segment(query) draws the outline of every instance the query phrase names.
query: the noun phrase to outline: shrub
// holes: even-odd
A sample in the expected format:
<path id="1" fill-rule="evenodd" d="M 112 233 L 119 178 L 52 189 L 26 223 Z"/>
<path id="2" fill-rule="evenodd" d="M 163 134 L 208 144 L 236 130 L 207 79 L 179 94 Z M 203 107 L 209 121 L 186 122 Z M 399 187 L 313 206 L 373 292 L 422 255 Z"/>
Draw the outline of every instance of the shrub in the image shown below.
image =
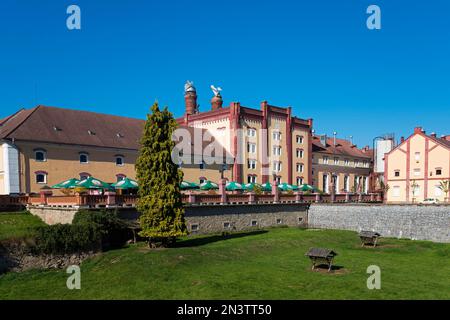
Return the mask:
<path id="1" fill-rule="evenodd" d="M 102 241 L 102 245 L 104 248 L 113 247 L 121 247 L 127 240 L 131 239 L 131 232 L 124 221 L 118 217 L 116 212 L 103 210 L 97 211 L 80 210 L 75 215 L 72 223 L 75 225 L 90 225 L 94 227 L 99 231 Z"/>
<path id="2" fill-rule="evenodd" d="M 84 224 L 76 225 L 72 224 L 57 224 L 53 225 L 38 227 L 36 231 L 36 250 L 40 253 L 46 253 L 61 254 L 78 252 L 83 251 L 95 251 L 100 249 L 100 244 L 101 236 L 96 227 L 92 225 Z"/>

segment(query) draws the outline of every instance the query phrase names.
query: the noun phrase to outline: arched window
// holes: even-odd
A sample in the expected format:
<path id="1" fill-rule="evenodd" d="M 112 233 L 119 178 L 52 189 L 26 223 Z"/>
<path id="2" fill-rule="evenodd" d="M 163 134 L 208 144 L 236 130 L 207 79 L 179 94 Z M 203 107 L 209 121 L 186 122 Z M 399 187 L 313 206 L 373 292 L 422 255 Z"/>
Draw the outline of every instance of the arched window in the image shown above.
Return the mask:
<path id="1" fill-rule="evenodd" d="M 118 182 L 124 180 L 126 177 L 126 175 L 122 174 L 117 174 L 116 177 L 116 181 Z"/>
<path id="2" fill-rule="evenodd" d="M 199 180 L 200 184 L 206 182 L 207 180 L 207 178 L 203 176 L 199 178 Z"/>
<path id="3" fill-rule="evenodd" d="M 47 159 L 46 150 L 42 149 L 36 149 L 34 150 L 35 156 L 35 160 L 41 162 L 47 161 Z"/>
<path id="4" fill-rule="evenodd" d="M 124 156 L 122 155 L 117 155 L 116 154 L 115 159 L 116 166 L 123 166 L 124 164 Z"/>
<path id="5" fill-rule="evenodd" d="M 79 155 L 79 159 L 80 163 L 88 163 L 89 161 L 89 157 L 88 153 L 82 152 L 80 152 Z"/>
<path id="6" fill-rule="evenodd" d="M 44 171 L 36 171 L 35 174 L 35 180 L 37 184 L 45 184 L 47 183 L 47 179 L 48 173 Z"/>
<path id="7" fill-rule="evenodd" d="M 83 180 L 85 180 L 91 176 L 91 174 L 86 172 L 83 172 L 79 174 L 81 182 Z"/>

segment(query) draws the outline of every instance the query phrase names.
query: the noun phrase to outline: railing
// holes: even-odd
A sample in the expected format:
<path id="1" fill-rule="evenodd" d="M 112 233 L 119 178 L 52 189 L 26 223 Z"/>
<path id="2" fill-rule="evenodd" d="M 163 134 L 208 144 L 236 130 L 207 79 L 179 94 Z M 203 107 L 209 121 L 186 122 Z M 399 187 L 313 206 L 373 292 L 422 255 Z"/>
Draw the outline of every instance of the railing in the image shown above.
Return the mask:
<path id="1" fill-rule="evenodd" d="M 373 193 L 369 194 L 338 194 L 334 195 L 326 194 L 315 194 L 298 192 L 288 193 L 279 193 L 277 196 L 270 193 L 257 194 L 253 193 L 234 193 L 228 192 L 223 194 L 219 192 L 213 194 L 194 192 L 186 192 L 181 195 L 182 202 L 188 205 L 225 204 L 223 203 L 234 204 L 283 203 L 339 203 L 362 202 L 370 203 L 373 202 L 381 202 L 382 198 L 380 194 Z M 98 207 L 112 207 L 116 206 L 129 207 L 134 207 L 138 199 L 138 195 L 119 195 L 112 192 L 107 192 L 103 195 L 99 195 L 79 194 L 66 196 L 53 196 L 50 192 L 46 191 L 37 196 L 0 196 L 0 206 L 15 205 L 38 205 L 59 206 Z"/>

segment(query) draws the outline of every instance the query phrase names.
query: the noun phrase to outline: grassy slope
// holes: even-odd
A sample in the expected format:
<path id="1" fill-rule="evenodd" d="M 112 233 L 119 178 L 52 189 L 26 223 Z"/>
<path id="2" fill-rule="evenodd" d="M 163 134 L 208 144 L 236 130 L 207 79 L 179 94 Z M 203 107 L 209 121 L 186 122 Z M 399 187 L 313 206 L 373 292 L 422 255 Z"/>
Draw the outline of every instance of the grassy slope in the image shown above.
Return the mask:
<path id="1" fill-rule="evenodd" d="M 0 213 L 0 241 L 7 239 L 24 237 L 30 235 L 32 232 L 31 228 L 44 225 L 46 224 L 42 220 L 35 216 L 34 216 L 27 212 L 15 212 L 13 213 Z"/>
<path id="2" fill-rule="evenodd" d="M 419 241 L 383 239 L 379 248 L 361 248 L 357 234 L 349 231 L 317 230 L 303 230 L 295 228 L 276 228 L 257 234 L 237 236 L 224 240 L 219 237 L 202 237 L 180 241 L 177 248 L 150 251 L 142 244 L 108 252 L 82 264 L 81 290 L 67 290 L 66 285 L 67 274 L 63 271 L 30 271 L 22 273 L 10 273 L 0 277 L 0 299 L 161 299 L 450 299 L 450 245 Z M 334 248 L 338 253 L 336 264 L 344 267 L 339 274 L 327 274 L 310 271 L 310 262 L 303 254 L 312 246 Z M 381 268 L 382 290 L 368 290 L 366 286 L 367 277 L 366 268 L 373 263 Z"/>

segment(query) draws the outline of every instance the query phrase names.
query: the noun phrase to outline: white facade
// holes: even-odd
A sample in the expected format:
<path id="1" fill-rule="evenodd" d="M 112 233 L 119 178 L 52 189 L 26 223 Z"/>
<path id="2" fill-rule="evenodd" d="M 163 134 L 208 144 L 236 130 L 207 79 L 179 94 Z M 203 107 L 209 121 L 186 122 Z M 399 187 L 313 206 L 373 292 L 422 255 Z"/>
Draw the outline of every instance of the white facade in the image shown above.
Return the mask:
<path id="1" fill-rule="evenodd" d="M 0 169 L 0 180 L 2 184 L 0 187 L 0 194 L 5 194 L 20 193 L 19 172 L 19 153 L 16 147 L 8 143 L 4 142 L 1 145 L 1 155 L 2 159 Z"/>
<path id="2" fill-rule="evenodd" d="M 374 171 L 376 173 L 384 173 L 384 154 L 390 152 L 394 147 L 394 143 L 393 139 L 385 139 L 383 140 L 377 140 L 376 142 L 376 146 L 375 150 L 376 150 L 375 156 Z"/>

